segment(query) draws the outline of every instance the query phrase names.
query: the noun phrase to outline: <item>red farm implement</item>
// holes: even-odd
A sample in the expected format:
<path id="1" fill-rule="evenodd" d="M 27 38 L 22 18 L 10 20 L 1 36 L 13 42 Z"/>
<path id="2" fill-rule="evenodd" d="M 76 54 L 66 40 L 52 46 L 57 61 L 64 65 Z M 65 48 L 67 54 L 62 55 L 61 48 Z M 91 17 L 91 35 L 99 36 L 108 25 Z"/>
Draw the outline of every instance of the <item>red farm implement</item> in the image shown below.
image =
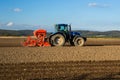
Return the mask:
<path id="1" fill-rule="evenodd" d="M 46 37 L 47 31 L 42 29 L 37 29 L 39 30 L 35 30 L 33 33 L 36 38 L 37 39 L 32 39 L 29 35 L 26 41 L 25 39 L 25 41 L 21 44 L 24 46 L 34 47 L 37 46 L 52 46 L 48 43 L 50 42 L 47 42 L 46 38 L 47 39 Z"/>

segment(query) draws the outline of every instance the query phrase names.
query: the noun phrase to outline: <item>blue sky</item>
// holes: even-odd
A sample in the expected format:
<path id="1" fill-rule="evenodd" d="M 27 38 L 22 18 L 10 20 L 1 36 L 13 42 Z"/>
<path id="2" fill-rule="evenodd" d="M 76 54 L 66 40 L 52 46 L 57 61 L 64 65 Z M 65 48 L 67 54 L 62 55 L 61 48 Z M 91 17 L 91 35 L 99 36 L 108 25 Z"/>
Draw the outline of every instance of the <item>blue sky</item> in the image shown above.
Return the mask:
<path id="1" fill-rule="evenodd" d="M 54 24 L 63 23 L 71 24 L 72 25 L 72 29 L 77 30 L 91 30 L 96 31 L 94 30 L 101 31 L 116 30 L 120 30 L 120 4 L 120 0 L 0 0 L 0 29 L 13 29 L 17 30 L 24 29 L 37 29 L 41 28 L 45 29 L 49 31 L 53 31 L 54 29 Z"/>

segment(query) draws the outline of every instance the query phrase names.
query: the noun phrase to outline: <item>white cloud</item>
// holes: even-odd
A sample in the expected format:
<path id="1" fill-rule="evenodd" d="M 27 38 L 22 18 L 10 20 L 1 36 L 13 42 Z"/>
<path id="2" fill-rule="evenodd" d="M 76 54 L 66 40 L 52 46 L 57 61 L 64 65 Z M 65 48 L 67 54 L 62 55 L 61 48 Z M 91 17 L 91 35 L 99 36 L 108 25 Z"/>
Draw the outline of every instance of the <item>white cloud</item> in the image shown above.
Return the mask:
<path id="1" fill-rule="evenodd" d="M 95 3 L 88 3 L 88 6 L 93 7 L 97 6 L 99 4 Z"/>
<path id="2" fill-rule="evenodd" d="M 14 8 L 13 11 L 16 12 L 21 12 L 23 10 L 19 8 Z"/>
<path id="3" fill-rule="evenodd" d="M 13 26 L 15 24 L 13 22 L 9 22 L 5 25 L 7 26 L 10 27 L 8 26 Z"/>
<path id="4" fill-rule="evenodd" d="M 108 4 L 101 4 L 94 2 L 90 3 L 88 3 L 88 6 L 91 7 L 96 7 L 103 8 L 110 7 L 110 5 Z"/>

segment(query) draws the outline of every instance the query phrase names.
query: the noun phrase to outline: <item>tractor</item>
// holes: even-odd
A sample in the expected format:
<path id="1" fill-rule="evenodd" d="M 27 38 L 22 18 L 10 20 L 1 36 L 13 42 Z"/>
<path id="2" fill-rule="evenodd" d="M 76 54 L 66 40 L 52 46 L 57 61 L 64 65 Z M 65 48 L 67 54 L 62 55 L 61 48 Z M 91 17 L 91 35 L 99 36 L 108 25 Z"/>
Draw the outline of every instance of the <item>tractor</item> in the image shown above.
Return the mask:
<path id="1" fill-rule="evenodd" d="M 66 45 L 64 44 L 68 42 L 72 45 L 77 46 L 83 46 L 86 40 L 86 38 L 81 36 L 81 34 L 77 32 L 72 32 L 71 29 L 71 25 L 65 24 L 56 24 L 55 27 L 55 33 L 52 34 L 48 37 L 46 37 L 47 31 L 43 29 L 39 29 L 34 31 L 33 33 L 36 38 L 37 39 L 32 39 L 30 36 L 23 42 L 22 43 L 23 46 L 33 47 L 36 46 L 62 46 Z"/>
<path id="2" fill-rule="evenodd" d="M 54 32 L 51 36 L 50 34 L 49 41 L 49 43 L 53 46 L 64 46 L 66 42 L 69 42 L 71 45 L 76 46 L 83 46 L 85 43 L 87 39 L 84 37 L 83 38 L 79 32 L 72 32 L 71 29 L 71 25 L 67 24 L 56 24 L 55 27 L 55 34 Z"/>

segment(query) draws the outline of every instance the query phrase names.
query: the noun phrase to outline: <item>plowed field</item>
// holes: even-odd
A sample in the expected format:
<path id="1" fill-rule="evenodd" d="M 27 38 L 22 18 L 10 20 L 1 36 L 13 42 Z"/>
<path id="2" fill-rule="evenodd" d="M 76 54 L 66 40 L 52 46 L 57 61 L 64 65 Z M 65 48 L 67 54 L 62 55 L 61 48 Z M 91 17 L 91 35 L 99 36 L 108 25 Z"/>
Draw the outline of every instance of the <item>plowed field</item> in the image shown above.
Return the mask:
<path id="1" fill-rule="evenodd" d="M 22 47 L 20 43 L 25 39 L 23 38 L 0 38 L 0 80 L 120 80 L 120 39 L 101 39 L 89 38 L 84 47 L 76 47 L 67 45 L 63 47 Z"/>

